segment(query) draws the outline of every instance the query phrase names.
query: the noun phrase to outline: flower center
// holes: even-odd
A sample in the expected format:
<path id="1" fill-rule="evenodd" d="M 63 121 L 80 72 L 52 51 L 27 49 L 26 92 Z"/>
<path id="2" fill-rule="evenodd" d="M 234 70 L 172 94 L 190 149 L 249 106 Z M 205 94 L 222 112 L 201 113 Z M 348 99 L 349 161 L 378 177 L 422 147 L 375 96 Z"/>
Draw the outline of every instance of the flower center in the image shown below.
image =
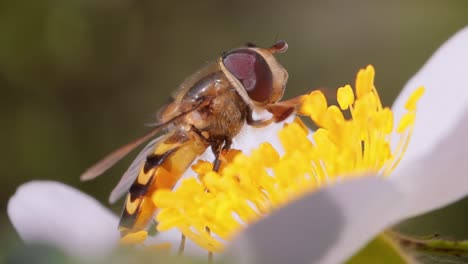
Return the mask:
<path id="1" fill-rule="evenodd" d="M 200 161 L 192 167 L 199 176 L 183 180 L 176 190 L 158 190 L 153 197 L 153 201 L 161 208 L 157 216 L 158 225 L 157 229 L 161 232 L 174 228 L 203 248 L 211 252 L 218 252 L 222 250 L 226 242 L 248 225 L 267 215 L 272 211 L 299 197 L 340 180 L 365 175 L 389 175 L 399 163 L 407 147 L 414 127 L 416 104 L 424 91 L 422 87 L 415 90 L 405 106 L 407 111 L 395 128 L 392 111 L 388 107 L 383 107 L 374 84 L 375 71 L 371 65 L 357 74 L 354 92 L 349 84 L 337 90 L 338 106 L 334 105 L 329 106 L 323 92 L 315 91 L 306 95 L 298 113 L 309 116 L 319 128 L 311 133 L 299 118 L 279 131 L 279 138 L 284 149 L 281 155 L 268 143 L 263 143 L 248 156 L 235 149 L 223 155 L 224 162 L 219 172 L 212 171 L 213 165 L 206 161 Z M 395 148 L 390 147 L 393 133 L 398 135 L 398 141 Z"/>

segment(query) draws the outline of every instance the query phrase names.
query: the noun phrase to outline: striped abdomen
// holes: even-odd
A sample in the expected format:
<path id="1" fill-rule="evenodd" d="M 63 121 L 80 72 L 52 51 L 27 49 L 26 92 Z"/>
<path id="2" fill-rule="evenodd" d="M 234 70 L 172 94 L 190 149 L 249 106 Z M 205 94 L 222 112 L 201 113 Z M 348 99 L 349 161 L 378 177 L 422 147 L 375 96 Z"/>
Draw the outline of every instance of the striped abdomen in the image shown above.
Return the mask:
<path id="1" fill-rule="evenodd" d="M 157 209 L 151 198 L 155 191 L 159 189 L 172 189 L 183 174 L 195 159 L 204 152 L 207 147 L 203 140 L 199 140 L 198 135 L 188 135 L 181 131 L 177 131 L 162 137 L 165 137 L 155 147 L 153 153 L 148 156 L 140 171 L 138 176 L 129 190 L 120 220 L 119 227 L 122 236 L 134 232 L 145 230 L 151 222 Z"/>

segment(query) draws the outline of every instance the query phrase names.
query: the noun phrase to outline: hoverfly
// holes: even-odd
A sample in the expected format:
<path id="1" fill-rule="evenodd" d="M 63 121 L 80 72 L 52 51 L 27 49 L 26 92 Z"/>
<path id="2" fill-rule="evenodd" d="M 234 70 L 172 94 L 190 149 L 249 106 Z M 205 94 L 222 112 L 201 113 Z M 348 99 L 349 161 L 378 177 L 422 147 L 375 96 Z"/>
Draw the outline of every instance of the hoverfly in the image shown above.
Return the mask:
<path id="1" fill-rule="evenodd" d="M 229 150 L 233 139 L 245 124 L 256 127 L 263 127 L 273 122 L 280 122 L 292 114 L 300 100 L 300 96 L 287 101 L 279 102 L 283 95 L 288 78 L 288 73 L 275 58 L 274 54 L 285 52 L 289 46 L 283 41 L 279 41 L 269 48 L 259 48 L 252 44 L 224 53 L 215 61 L 207 65 L 183 82 L 170 101 L 158 111 L 156 127 L 146 135 L 118 149 L 90 168 L 81 175 L 81 180 L 85 181 L 97 177 L 139 145 L 155 136 L 161 129 L 165 128 L 165 133 L 148 144 L 135 159 L 111 193 L 108 201 L 113 203 L 128 192 L 119 225 L 119 230 L 122 235 L 147 229 L 152 220 L 157 208 L 151 200 L 152 195 L 158 188 L 172 189 L 194 160 L 202 154 L 210 147 L 215 157 L 213 170 L 217 171 L 220 166 L 220 155 L 223 150 Z M 266 119 L 254 120 L 253 113 L 260 110 L 267 110 L 272 116 Z"/>

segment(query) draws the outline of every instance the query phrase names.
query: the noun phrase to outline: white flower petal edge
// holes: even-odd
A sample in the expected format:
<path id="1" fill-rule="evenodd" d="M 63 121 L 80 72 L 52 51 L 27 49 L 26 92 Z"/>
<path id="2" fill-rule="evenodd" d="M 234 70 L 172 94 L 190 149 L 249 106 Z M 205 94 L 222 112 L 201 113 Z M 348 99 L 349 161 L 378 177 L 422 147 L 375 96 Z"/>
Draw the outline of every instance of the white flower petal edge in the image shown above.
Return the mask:
<path id="1" fill-rule="evenodd" d="M 392 109 L 395 114 L 395 120 L 399 119 L 405 111 L 404 106 L 411 93 L 419 86 L 425 86 L 426 92 L 418 103 L 417 115 L 414 132 L 408 150 L 405 154 L 404 158 L 398 168 L 402 169 L 405 164 L 409 164 L 427 154 L 432 152 L 434 147 L 448 135 L 460 121 L 461 113 L 467 112 L 468 101 L 468 26 L 458 32 L 448 40 L 438 49 L 413 78 L 410 79 L 403 89 L 394 103 Z"/>
<path id="2" fill-rule="evenodd" d="M 464 197 L 468 194 L 468 163 L 466 159 L 468 156 L 468 110 L 449 134 L 434 147 L 433 151 L 420 159 L 406 166 L 404 170 L 390 180 L 404 193 L 406 200 L 403 204 L 406 208 L 401 212 L 402 218 L 414 216 L 439 208 L 452 203 Z"/>
<path id="3" fill-rule="evenodd" d="M 74 188 L 58 182 L 50 181 L 33 181 L 21 185 L 10 199 L 8 205 L 8 215 L 13 225 L 24 242 L 29 243 L 43 243 L 60 249 L 69 255 L 84 258 L 93 258 L 104 257 L 112 252 L 117 246 L 120 238 L 118 230 L 118 217 L 93 198 Z M 167 242 L 172 244 L 171 251 L 177 252 L 182 233 L 174 229 L 166 232 L 161 233 L 154 237 L 147 237 L 146 245 L 158 244 Z M 185 256 L 200 256 L 207 255 L 207 252 L 191 241 L 186 241 L 185 250 Z"/>
<path id="4" fill-rule="evenodd" d="M 424 66 L 407 84 L 394 105 L 396 110 L 403 110 L 405 97 L 418 86 L 422 85 L 426 86 L 426 92 L 419 103 L 414 133 L 407 152 L 400 165 L 391 177 L 390 180 L 395 182 L 405 193 L 408 201 L 404 203 L 409 207 L 402 213 L 404 217 L 412 216 L 436 209 L 460 199 L 468 194 L 468 162 L 464 161 L 468 154 L 468 26 L 456 34 L 440 47 Z"/>
<path id="5" fill-rule="evenodd" d="M 117 244 L 119 237 L 117 229 L 118 220 L 116 216 L 97 201 L 89 196 L 73 188 L 61 183 L 50 181 L 33 181 L 21 185 L 10 199 L 8 203 L 7 212 L 12 223 L 22 239 L 27 243 L 44 243 L 61 249 L 72 256 L 93 258 L 103 256 L 109 253 Z"/>
<path id="6" fill-rule="evenodd" d="M 226 257 L 240 263 L 329 263 L 333 264 L 342 262 L 387 226 L 393 223 L 402 196 L 390 182 L 378 177 L 369 177 L 350 181 L 342 182 L 307 196 L 282 208 L 270 216 L 251 226 L 233 242 L 226 253 Z"/>

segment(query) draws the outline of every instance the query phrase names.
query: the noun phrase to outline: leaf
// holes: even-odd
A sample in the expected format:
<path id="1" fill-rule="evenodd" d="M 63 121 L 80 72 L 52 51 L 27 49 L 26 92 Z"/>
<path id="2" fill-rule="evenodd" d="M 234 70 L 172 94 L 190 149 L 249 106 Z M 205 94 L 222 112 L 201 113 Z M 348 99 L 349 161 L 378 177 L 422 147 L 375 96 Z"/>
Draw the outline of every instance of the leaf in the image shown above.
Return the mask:
<path id="1" fill-rule="evenodd" d="M 372 264 L 376 263 L 385 264 L 403 264 L 410 263 L 410 257 L 406 255 L 392 239 L 386 234 L 382 233 L 373 240 L 351 258 L 347 262 L 347 264 Z"/>

